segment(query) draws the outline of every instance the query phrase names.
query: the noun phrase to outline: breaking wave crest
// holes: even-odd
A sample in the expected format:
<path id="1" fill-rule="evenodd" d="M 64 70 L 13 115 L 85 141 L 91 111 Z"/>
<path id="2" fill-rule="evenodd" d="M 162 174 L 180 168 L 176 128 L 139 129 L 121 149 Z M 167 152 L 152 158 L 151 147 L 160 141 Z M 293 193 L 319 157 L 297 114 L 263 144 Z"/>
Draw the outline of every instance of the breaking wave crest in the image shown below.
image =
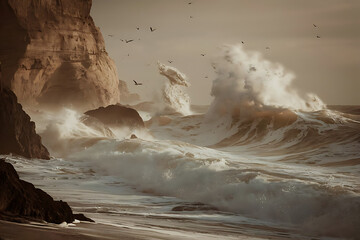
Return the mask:
<path id="1" fill-rule="evenodd" d="M 167 66 L 159 62 L 158 65 L 159 73 L 167 78 L 168 82 L 164 84 L 162 96 L 165 104 L 165 111 L 169 113 L 179 113 L 183 115 L 191 115 L 190 104 L 190 98 L 188 94 L 184 91 L 184 87 L 188 87 L 191 85 L 188 81 L 186 76 L 177 69 L 173 67 Z"/>
<path id="2" fill-rule="evenodd" d="M 269 110 L 276 108 L 282 108 L 292 110 L 315 111 L 326 108 L 324 104 L 315 94 L 307 94 L 307 98 L 303 99 L 291 85 L 295 78 L 294 74 L 288 72 L 279 64 L 275 64 L 263 58 L 259 52 L 247 52 L 240 46 L 225 46 L 223 49 L 223 55 L 213 66 L 217 75 L 213 83 L 211 94 L 215 98 L 210 108 L 209 113 L 213 115 L 219 115 L 230 114 L 234 116 L 246 116 L 258 111 Z"/>
<path id="3" fill-rule="evenodd" d="M 248 217 L 295 226 L 306 232 L 324 235 L 346 237 L 360 234 L 358 227 L 360 223 L 360 199 L 345 187 L 328 185 L 325 180 L 327 175 L 310 176 L 304 169 L 300 172 L 288 169 L 276 170 L 269 167 L 265 170 L 256 166 L 250 162 L 244 164 L 214 150 L 174 141 L 162 142 L 150 142 L 139 140 L 126 140 L 121 142 L 115 141 L 103 141 L 84 151 L 73 156 L 73 161 L 91 162 L 101 174 L 116 176 L 120 176 L 144 192 L 169 196 L 173 196 L 190 201 L 209 204 L 219 210 L 242 214 Z"/>

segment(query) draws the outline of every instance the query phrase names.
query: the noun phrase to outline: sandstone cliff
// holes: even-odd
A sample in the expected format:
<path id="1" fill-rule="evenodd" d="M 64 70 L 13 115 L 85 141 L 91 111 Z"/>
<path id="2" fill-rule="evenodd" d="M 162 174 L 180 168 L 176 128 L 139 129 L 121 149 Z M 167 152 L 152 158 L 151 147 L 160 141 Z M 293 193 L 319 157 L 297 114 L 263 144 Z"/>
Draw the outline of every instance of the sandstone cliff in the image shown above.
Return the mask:
<path id="1" fill-rule="evenodd" d="M 83 109 L 87 109 L 117 103 L 120 99 L 119 83 L 115 65 L 106 52 L 103 38 L 90 15 L 92 0 L 0 0 L 0 60 L 3 66 L 3 83 L 13 90 L 22 104 L 32 104 L 36 103 L 49 106 L 71 106 Z"/>
<path id="2" fill-rule="evenodd" d="M 55 223 L 59 224 L 63 222 L 72 223 L 76 217 L 76 219 L 86 221 L 92 221 L 91 219 L 87 218 L 82 214 L 75 214 L 75 216 L 67 203 L 62 201 L 54 201 L 52 197 L 40 189 L 34 187 L 34 185 L 28 182 L 21 180 L 18 175 L 13 166 L 0 158 L 0 219 L 14 221 L 33 220 L 43 220 L 47 222 Z"/>
<path id="3" fill-rule="evenodd" d="M 49 159 L 49 153 L 46 148 L 42 145 L 40 136 L 35 133 L 35 123 L 31 121 L 29 116 L 22 110 L 22 106 L 18 103 L 15 95 L 10 89 L 3 89 L 0 93 L 0 154 L 7 154 L 12 153 L 31 158 L 36 158 Z"/>

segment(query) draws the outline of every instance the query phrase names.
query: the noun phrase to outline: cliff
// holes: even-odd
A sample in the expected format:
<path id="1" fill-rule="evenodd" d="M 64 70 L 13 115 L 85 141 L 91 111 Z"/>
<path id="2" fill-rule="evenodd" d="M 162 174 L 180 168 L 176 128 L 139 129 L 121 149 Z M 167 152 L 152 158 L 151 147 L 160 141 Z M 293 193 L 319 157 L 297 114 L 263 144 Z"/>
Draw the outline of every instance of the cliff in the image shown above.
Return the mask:
<path id="1" fill-rule="evenodd" d="M 3 89 L 0 93 L 0 154 L 7 154 L 12 153 L 31 158 L 36 158 L 49 159 L 49 151 L 42 145 L 40 136 L 35 133 L 35 123 L 31 121 L 29 116 L 24 112 L 21 105 L 17 101 L 15 94 L 10 89 Z"/>
<path id="2" fill-rule="evenodd" d="M 63 222 L 71 223 L 75 219 L 87 221 L 92 221 L 91 219 L 87 218 L 82 214 L 75 214 L 75 216 L 67 203 L 62 201 L 56 201 L 49 195 L 40 189 L 34 187 L 34 185 L 28 182 L 21 180 L 18 175 L 13 166 L 0 158 L 0 219 L 13 221 L 36 220 L 43 220 L 47 222 L 55 223 L 59 224 Z"/>
<path id="3" fill-rule="evenodd" d="M 103 38 L 90 15 L 92 0 L 33 0 L 29 1 L 19 0 L 0 0 L 0 59 L 2 63 L 3 77 L 3 84 L 13 90 L 22 104 L 38 104 L 46 106 L 70 106 L 82 109 L 86 109 L 118 103 L 120 99 L 119 83 L 115 65 L 106 52 Z"/>

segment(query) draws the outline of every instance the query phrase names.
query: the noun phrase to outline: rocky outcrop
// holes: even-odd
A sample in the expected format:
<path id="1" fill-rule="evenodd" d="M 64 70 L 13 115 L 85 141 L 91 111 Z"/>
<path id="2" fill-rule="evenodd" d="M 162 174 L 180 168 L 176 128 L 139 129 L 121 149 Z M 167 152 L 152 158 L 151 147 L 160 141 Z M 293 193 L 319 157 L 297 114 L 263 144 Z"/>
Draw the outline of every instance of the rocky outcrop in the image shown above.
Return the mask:
<path id="1" fill-rule="evenodd" d="M 142 128 L 144 127 L 144 123 L 142 119 L 136 110 L 134 109 L 119 105 L 110 105 L 106 107 L 101 107 L 97 109 L 85 112 L 86 115 L 96 118 L 106 125 L 111 126 L 117 127 Z"/>
<path id="2" fill-rule="evenodd" d="M 0 154 L 9 154 L 11 153 L 30 158 L 34 158 L 49 159 L 49 151 L 42 145 L 40 136 L 35 133 L 35 123 L 31 121 L 29 116 L 24 112 L 21 105 L 17 101 L 15 94 L 10 89 L 3 89 L 0 93 Z"/>
<path id="3" fill-rule="evenodd" d="M 25 181 L 19 179 L 19 177 L 13 166 L 2 159 L 0 159 L 0 219 L 13 221 L 36 220 L 42 220 L 47 222 L 60 224 L 60 223 L 65 222 L 70 223 L 74 221 L 75 217 L 87 221 L 93 221 L 80 214 L 74 216 L 71 209 L 67 203 L 62 201 L 54 201 L 52 197 L 40 189 L 34 187 L 34 185 Z"/>
<path id="4" fill-rule="evenodd" d="M 0 60 L 2 64 L 4 85 L 11 88 L 15 93 L 22 104 L 32 104 L 37 103 L 47 106 L 70 106 L 82 109 L 87 109 L 116 103 L 120 101 L 119 83 L 115 65 L 106 52 L 103 38 L 90 15 L 92 0 L 33 0 L 29 1 L 17 0 L 0 0 Z"/>

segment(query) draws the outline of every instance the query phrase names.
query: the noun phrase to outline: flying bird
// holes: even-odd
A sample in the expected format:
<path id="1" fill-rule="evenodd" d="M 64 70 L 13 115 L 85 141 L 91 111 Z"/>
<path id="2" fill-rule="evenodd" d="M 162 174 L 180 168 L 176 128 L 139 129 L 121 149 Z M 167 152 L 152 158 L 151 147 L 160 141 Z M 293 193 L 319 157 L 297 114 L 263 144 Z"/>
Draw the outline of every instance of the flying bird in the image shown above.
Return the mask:
<path id="1" fill-rule="evenodd" d="M 187 3 L 190 5 L 193 3 L 191 2 Z"/>
<path id="2" fill-rule="evenodd" d="M 322 38 L 319 36 L 317 36 L 317 38 Z"/>
<path id="3" fill-rule="evenodd" d="M 134 80 L 133 80 L 135 85 L 142 85 L 142 83 L 139 83 Z"/>
<path id="4" fill-rule="evenodd" d="M 150 28 L 151 32 L 153 32 L 157 29 L 151 27 Z"/>
<path id="5" fill-rule="evenodd" d="M 205 76 L 206 80 L 208 77 L 209 76 Z"/>
<path id="6" fill-rule="evenodd" d="M 123 39 L 119 39 L 123 42 L 125 41 Z"/>
<path id="7" fill-rule="evenodd" d="M 201 54 L 201 56 L 205 56 L 207 54 Z"/>
<path id="8" fill-rule="evenodd" d="M 193 18 L 193 16 L 190 16 L 190 18 Z"/>
<path id="9" fill-rule="evenodd" d="M 135 28 L 138 30 L 139 30 L 139 27 Z"/>
<path id="10" fill-rule="evenodd" d="M 132 39 L 130 40 L 125 40 L 126 43 L 129 43 L 135 40 Z"/>
<path id="11" fill-rule="evenodd" d="M 168 60 L 169 63 L 171 64 L 173 61 Z"/>
<path id="12" fill-rule="evenodd" d="M 242 44 L 244 44 L 244 41 L 241 41 Z"/>
<path id="13" fill-rule="evenodd" d="M 313 24 L 314 27 L 317 27 L 317 25 Z"/>

